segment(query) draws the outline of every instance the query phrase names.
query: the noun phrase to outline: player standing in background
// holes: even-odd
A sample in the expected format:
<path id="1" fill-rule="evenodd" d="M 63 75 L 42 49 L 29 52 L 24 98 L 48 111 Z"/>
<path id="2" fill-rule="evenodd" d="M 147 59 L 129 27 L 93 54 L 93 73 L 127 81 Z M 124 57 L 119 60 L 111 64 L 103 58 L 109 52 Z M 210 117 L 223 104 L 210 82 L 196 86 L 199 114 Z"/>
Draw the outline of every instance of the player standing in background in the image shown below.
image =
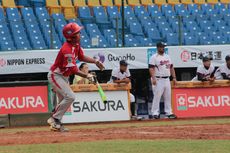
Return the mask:
<path id="1" fill-rule="evenodd" d="M 207 55 L 203 56 L 202 57 L 203 64 L 199 66 L 198 65 L 196 76 L 191 80 L 194 81 L 214 81 L 215 79 L 215 75 L 214 77 L 215 72 L 215 68 L 211 63 L 212 58 L 211 58 Z"/>
<path id="2" fill-rule="evenodd" d="M 225 58 L 226 63 L 222 64 L 216 71 L 215 75 L 216 79 L 221 80 L 230 80 L 230 55 L 227 55 Z"/>
<path id="3" fill-rule="evenodd" d="M 158 42 L 160 43 L 157 43 L 157 53 L 151 56 L 150 60 L 149 61 L 149 70 L 153 86 L 153 95 L 154 95 L 151 112 L 150 118 L 159 119 L 160 117 L 160 109 L 159 111 L 160 100 L 163 94 L 165 108 L 165 112 L 167 116 L 169 119 L 174 119 L 178 117 L 172 113 L 171 102 L 171 91 L 170 76 L 172 76 L 174 84 L 176 84 L 176 76 L 174 68 L 170 58 L 166 53 L 165 55 L 165 50 L 166 44 L 162 42 Z"/>
<path id="4" fill-rule="evenodd" d="M 56 92 L 60 102 L 59 102 L 51 116 L 47 121 L 50 126 L 50 129 L 54 131 L 64 131 L 68 130 L 64 128 L 61 122 L 61 120 L 64 114 L 70 106 L 75 99 L 75 95 L 71 89 L 68 82 L 68 77 L 71 75 L 75 74 L 88 79 L 92 79 L 94 75 L 90 74 L 87 74 L 83 72 L 78 70 L 76 63 L 77 60 L 84 61 L 84 62 L 93 63 L 101 70 L 105 69 L 104 68 L 103 64 L 101 62 L 89 57 L 84 55 L 82 48 L 80 46 L 80 30 L 83 28 L 81 27 L 75 23 L 70 23 L 66 25 L 65 25 L 63 29 L 63 34 L 66 39 L 66 41 L 61 48 L 56 58 L 55 63 L 51 66 L 50 71 L 48 74 L 48 79 L 52 86 L 52 87 L 55 91 Z"/>

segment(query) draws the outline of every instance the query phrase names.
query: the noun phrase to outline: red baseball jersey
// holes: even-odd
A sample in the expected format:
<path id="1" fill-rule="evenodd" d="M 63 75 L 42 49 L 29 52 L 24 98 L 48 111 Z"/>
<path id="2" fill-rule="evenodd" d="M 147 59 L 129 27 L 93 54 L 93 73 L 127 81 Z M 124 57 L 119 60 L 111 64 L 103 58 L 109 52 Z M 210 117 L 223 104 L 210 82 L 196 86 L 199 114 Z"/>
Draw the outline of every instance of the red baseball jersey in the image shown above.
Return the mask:
<path id="1" fill-rule="evenodd" d="M 78 70 L 76 63 L 76 60 L 83 60 L 84 56 L 84 54 L 82 48 L 78 45 L 74 47 L 74 46 L 67 42 L 65 42 L 59 52 L 57 56 L 54 64 L 52 65 L 50 70 L 53 72 L 55 72 L 63 75 L 64 76 L 69 76 L 73 74 L 76 74 Z"/>

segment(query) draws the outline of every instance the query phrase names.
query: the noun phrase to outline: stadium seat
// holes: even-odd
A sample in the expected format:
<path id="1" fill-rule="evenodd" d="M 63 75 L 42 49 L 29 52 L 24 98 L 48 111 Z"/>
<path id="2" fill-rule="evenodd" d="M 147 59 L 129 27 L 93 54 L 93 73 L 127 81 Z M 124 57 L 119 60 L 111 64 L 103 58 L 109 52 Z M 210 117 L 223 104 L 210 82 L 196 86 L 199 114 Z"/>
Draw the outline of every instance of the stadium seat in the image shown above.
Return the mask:
<path id="1" fill-rule="evenodd" d="M 145 9 L 144 6 L 135 6 L 134 8 L 134 12 L 138 18 L 139 20 L 143 18 L 144 17 L 145 17 L 149 18 L 149 14 L 148 13 Z"/>
<path id="2" fill-rule="evenodd" d="M 166 17 L 162 16 L 159 16 L 154 18 L 153 17 L 153 21 L 157 24 L 161 22 L 167 22 L 167 21 Z"/>
<path id="3" fill-rule="evenodd" d="M 162 39 L 162 37 L 161 37 L 158 29 L 156 28 L 151 27 L 147 29 L 147 37 L 152 39 L 155 43 L 156 42 Z"/>
<path id="4" fill-rule="evenodd" d="M 130 34 L 126 34 L 125 37 L 125 46 L 128 47 L 135 47 L 139 46 L 139 44 L 137 40 L 131 35 Z"/>
<path id="5" fill-rule="evenodd" d="M 2 2 L 2 6 L 5 8 L 21 8 L 24 6 L 20 6 L 18 5 L 19 6 L 16 5 L 14 0 L 1 0 Z"/>
<path id="6" fill-rule="evenodd" d="M 145 47 L 146 46 L 154 46 L 155 45 L 150 38 L 139 37 L 141 38 L 137 39 L 139 41 L 140 45 L 141 46 Z"/>
<path id="7" fill-rule="evenodd" d="M 179 21 L 178 16 L 168 16 L 167 19 L 168 23 L 171 24 L 173 23 L 171 22 L 174 22 Z"/>
<path id="8" fill-rule="evenodd" d="M 160 16 L 162 16 L 162 14 L 157 5 L 149 5 L 151 6 L 147 6 L 147 9 L 149 13 L 152 18 Z"/>
<path id="9" fill-rule="evenodd" d="M 177 33 L 168 33 L 166 37 L 167 44 L 170 45 L 178 45 L 179 43 L 179 41 L 178 38 L 179 40 L 178 35 Z"/>
<path id="10" fill-rule="evenodd" d="M 169 27 L 165 27 L 163 28 L 159 27 L 160 33 L 161 31 L 161 35 L 164 39 L 166 37 L 168 33 L 173 33 L 173 30 Z"/>
<path id="11" fill-rule="evenodd" d="M 225 36 L 223 36 L 218 34 L 212 37 L 211 35 L 212 40 L 214 44 L 226 44 L 228 42 L 228 38 Z"/>
<path id="12" fill-rule="evenodd" d="M 196 37 L 191 35 L 186 35 L 188 36 L 184 37 L 184 44 L 187 45 L 198 45 L 199 41 L 197 37 L 196 39 Z"/>
<path id="13" fill-rule="evenodd" d="M 66 19 L 76 18 L 75 12 L 75 8 L 73 7 L 72 2 L 71 0 L 59 0 L 60 2 L 60 4 L 62 8 L 64 15 Z"/>
<path id="14" fill-rule="evenodd" d="M 0 41 L 0 47 L 2 51 L 12 51 L 16 50 L 16 49 L 12 40 L 8 41 Z"/>
<path id="15" fill-rule="evenodd" d="M 194 33 L 201 32 L 201 30 L 198 26 L 196 27 L 188 27 L 188 30 L 187 31 L 191 33 Z"/>
<path id="16" fill-rule="evenodd" d="M 108 42 L 110 43 L 110 47 L 122 47 L 122 43 L 121 39 L 117 39 L 115 36 L 111 35 L 112 36 L 108 38 Z"/>
<path id="17" fill-rule="evenodd" d="M 36 23 L 37 25 L 37 20 L 35 16 L 32 8 L 21 8 L 21 14 L 23 18 L 25 23 L 27 24 L 29 22 Z"/>
<path id="18" fill-rule="evenodd" d="M 141 0 L 141 4 L 146 7 L 147 6 L 153 5 L 153 1 L 151 0 Z"/>
<path id="19" fill-rule="evenodd" d="M 117 6 L 108 6 L 107 9 L 107 13 L 111 21 L 112 20 L 117 18 L 121 18 L 121 15 L 119 11 L 118 10 Z"/>
<path id="20" fill-rule="evenodd" d="M 217 3 L 214 5 L 214 9 L 218 10 L 218 13 L 220 9 L 226 8 L 225 4 L 221 3 Z"/>
<path id="21" fill-rule="evenodd" d="M 124 9 L 125 19 L 132 17 L 136 17 L 131 7 L 129 6 L 125 6 Z M 121 11 L 123 10 L 120 10 L 120 13 L 123 13 Z"/>
<path id="22" fill-rule="evenodd" d="M 166 5 L 161 5 L 161 12 L 166 16 L 170 16 L 175 15 L 175 13 L 172 7 L 172 5 L 164 4 Z"/>
<path id="23" fill-rule="evenodd" d="M 204 27 L 202 30 L 206 33 L 214 32 L 217 31 L 217 27 L 211 26 L 206 26 L 208 27 Z"/>
<path id="24" fill-rule="evenodd" d="M 218 10 L 218 14 L 222 15 L 226 15 L 229 14 L 230 9 L 224 8 Z"/>
<path id="25" fill-rule="evenodd" d="M 86 1 L 87 0 L 73 0 L 74 7 L 78 8 L 79 7 L 86 7 L 87 6 Z"/>
<path id="26" fill-rule="evenodd" d="M 35 10 L 36 17 L 37 17 L 41 25 L 41 22 L 45 22 L 50 20 L 50 17 L 46 8 L 44 7 L 36 7 Z"/>
<path id="27" fill-rule="evenodd" d="M 168 4 L 173 5 L 173 6 L 181 3 L 180 2 L 179 0 L 168 0 Z"/>
<path id="28" fill-rule="evenodd" d="M 141 23 L 135 22 L 134 22 L 130 24 L 130 33 L 134 35 L 135 36 L 143 36 L 144 35 L 142 29 L 141 25 L 139 24 Z"/>
<path id="29" fill-rule="evenodd" d="M 181 3 L 186 5 L 191 4 L 193 4 L 193 0 L 181 0 Z"/>
<path id="30" fill-rule="evenodd" d="M 128 1 L 128 5 L 133 7 L 136 6 L 140 6 L 141 5 L 139 0 L 126 0 Z"/>
<path id="31" fill-rule="evenodd" d="M 130 17 L 126 19 L 126 22 L 125 22 L 128 27 L 131 26 L 129 25 L 135 22 L 139 22 L 137 18 L 135 17 Z"/>
<path id="32" fill-rule="evenodd" d="M 200 5 L 200 7 L 201 11 L 205 14 L 208 14 L 206 12 L 210 11 L 214 11 L 214 9 L 212 9 L 212 5 L 210 4 L 205 3 L 205 4 Z"/>
<path id="33" fill-rule="evenodd" d="M 109 36 L 113 35 L 116 36 L 116 33 L 114 29 L 105 29 L 103 32 L 104 36 L 106 39 L 110 37 Z"/>
<path id="34" fill-rule="evenodd" d="M 181 16 L 185 16 L 189 15 L 188 11 L 187 10 L 183 4 L 178 4 L 174 6 L 175 11 L 177 15 Z"/>
<path id="35" fill-rule="evenodd" d="M 73 22 L 78 24 L 79 26 L 83 26 L 83 25 L 80 20 L 79 18 L 75 18 L 73 19 L 69 19 L 68 22 L 69 23 Z"/>
<path id="36" fill-rule="evenodd" d="M 89 8 L 90 7 L 102 6 L 100 4 L 100 1 L 98 0 L 87 0 Z"/>
<path id="37" fill-rule="evenodd" d="M 4 22 L 6 18 L 4 14 L 4 12 L 3 8 L 0 7 L 0 22 Z"/>
<path id="38" fill-rule="evenodd" d="M 207 0 L 207 4 L 208 3 L 212 5 L 216 4 L 220 1 L 218 0 Z"/>
<path id="39" fill-rule="evenodd" d="M 78 7 L 78 18 L 82 19 L 82 22 L 87 24 L 88 23 L 92 23 L 93 19 L 94 19 L 92 15 L 91 14 L 89 7 Z"/>
<path id="40" fill-rule="evenodd" d="M 9 21 L 17 21 L 21 20 L 21 17 L 19 13 L 17 8 L 6 8 L 6 15 Z"/>
<path id="41" fill-rule="evenodd" d="M 198 5 L 201 5 L 206 3 L 206 0 L 194 0 L 194 3 Z"/>
<path id="42" fill-rule="evenodd" d="M 121 5 L 122 7 L 122 0 L 114 0 L 114 5 L 118 7 L 119 9 Z M 127 6 L 127 4 L 126 0 L 124 0 L 124 6 Z"/>
<path id="43" fill-rule="evenodd" d="M 184 22 L 195 21 L 195 16 L 193 15 L 186 15 L 188 16 L 183 16 L 182 21 Z"/>
<path id="44" fill-rule="evenodd" d="M 108 17 L 105 11 L 104 7 L 100 6 L 96 6 L 98 7 L 93 7 L 93 12 L 96 19 L 96 23 L 101 24 L 109 24 Z"/>
<path id="45" fill-rule="evenodd" d="M 166 0 L 155 0 L 154 3 L 155 4 L 157 4 L 159 6 L 167 4 Z"/>
<path id="46" fill-rule="evenodd" d="M 146 22 L 141 25 L 143 25 L 143 29 L 145 30 L 143 30 L 146 35 L 147 33 L 149 28 L 157 29 L 157 25 L 151 21 L 150 22 Z"/>
<path id="47" fill-rule="evenodd" d="M 199 22 L 205 20 L 209 20 L 209 16 L 205 15 L 196 15 L 196 21 Z"/>
<path id="48" fill-rule="evenodd" d="M 199 9 L 197 4 L 189 4 L 187 5 L 188 13 L 194 16 L 195 15 L 202 15 L 202 13 L 200 9 Z"/>
<path id="49" fill-rule="evenodd" d="M 57 13 L 61 13 L 61 7 L 58 2 L 58 0 L 46 0 L 46 6 L 48 10 L 49 14 Z"/>
<path id="50" fill-rule="evenodd" d="M 101 0 L 101 5 L 104 7 L 113 6 L 113 1 L 111 0 Z"/>

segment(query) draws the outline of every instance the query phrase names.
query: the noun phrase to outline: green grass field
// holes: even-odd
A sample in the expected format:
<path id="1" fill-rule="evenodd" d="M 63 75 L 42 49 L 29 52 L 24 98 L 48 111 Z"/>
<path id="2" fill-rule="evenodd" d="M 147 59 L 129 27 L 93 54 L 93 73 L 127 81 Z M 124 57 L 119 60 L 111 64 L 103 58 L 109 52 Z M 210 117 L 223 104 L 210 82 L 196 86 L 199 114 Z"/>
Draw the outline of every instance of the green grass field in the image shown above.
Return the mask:
<path id="1" fill-rule="evenodd" d="M 230 141 L 218 140 L 160 140 L 151 140 L 136 141 L 132 140 L 128 141 L 120 140 L 114 141 L 105 141 L 89 142 L 73 143 L 51 144 L 26 145 L 14 146 L 0 146 L 0 153 L 230 153 Z"/>
<path id="2" fill-rule="evenodd" d="M 0 146 L 0 153 L 230 153 L 230 140 L 190 140 L 188 139 L 184 140 L 168 139 L 166 140 L 116 140 L 102 141 L 84 142 L 66 143 L 44 144 L 23 145 L 5 146 Z M 221 119 L 214 119 L 180 120 L 169 121 L 151 122 L 143 122 L 125 123 L 103 124 L 81 125 L 73 125 L 67 126 L 72 130 L 76 129 L 107 128 L 116 127 L 114 128 L 125 127 L 132 127 L 155 126 L 183 125 L 210 124 L 230 124 L 230 118 L 223 118 Z M 47 127 L 34 127 L 32 128 L 20 128 L 4 129 L 0 130 L 0 132 L 4 132 L 11 133 L 19 131 L 43 131 L 47 130 Z"/>

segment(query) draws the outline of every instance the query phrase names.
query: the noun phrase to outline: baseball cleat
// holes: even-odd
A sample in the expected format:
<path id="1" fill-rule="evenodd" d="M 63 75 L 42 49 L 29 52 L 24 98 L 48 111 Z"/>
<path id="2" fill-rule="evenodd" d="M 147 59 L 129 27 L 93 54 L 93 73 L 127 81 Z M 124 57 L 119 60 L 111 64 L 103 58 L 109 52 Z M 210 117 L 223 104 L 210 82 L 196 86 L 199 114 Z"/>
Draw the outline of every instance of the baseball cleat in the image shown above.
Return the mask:
<path id="1" fill-rule="evenodd" d="M 60 120 L 56 119 L 52 117 L 50 117 L 47 121 L 47 122 L 50 126 L 51 131 L 59 131 L 61 128 L 61 124 Z"/>
<path id="2" fill-rule="evenodd" d="M 171 114 L 167 116 L 169 119 L 176 119 L 178 117 L 176 115 L 172 114 Z"/>
<path id="3" fill-rule="evenodd" d="M 153 118 L 156 119 L 160 119 L 160 115 L 153 115 Z"/>

